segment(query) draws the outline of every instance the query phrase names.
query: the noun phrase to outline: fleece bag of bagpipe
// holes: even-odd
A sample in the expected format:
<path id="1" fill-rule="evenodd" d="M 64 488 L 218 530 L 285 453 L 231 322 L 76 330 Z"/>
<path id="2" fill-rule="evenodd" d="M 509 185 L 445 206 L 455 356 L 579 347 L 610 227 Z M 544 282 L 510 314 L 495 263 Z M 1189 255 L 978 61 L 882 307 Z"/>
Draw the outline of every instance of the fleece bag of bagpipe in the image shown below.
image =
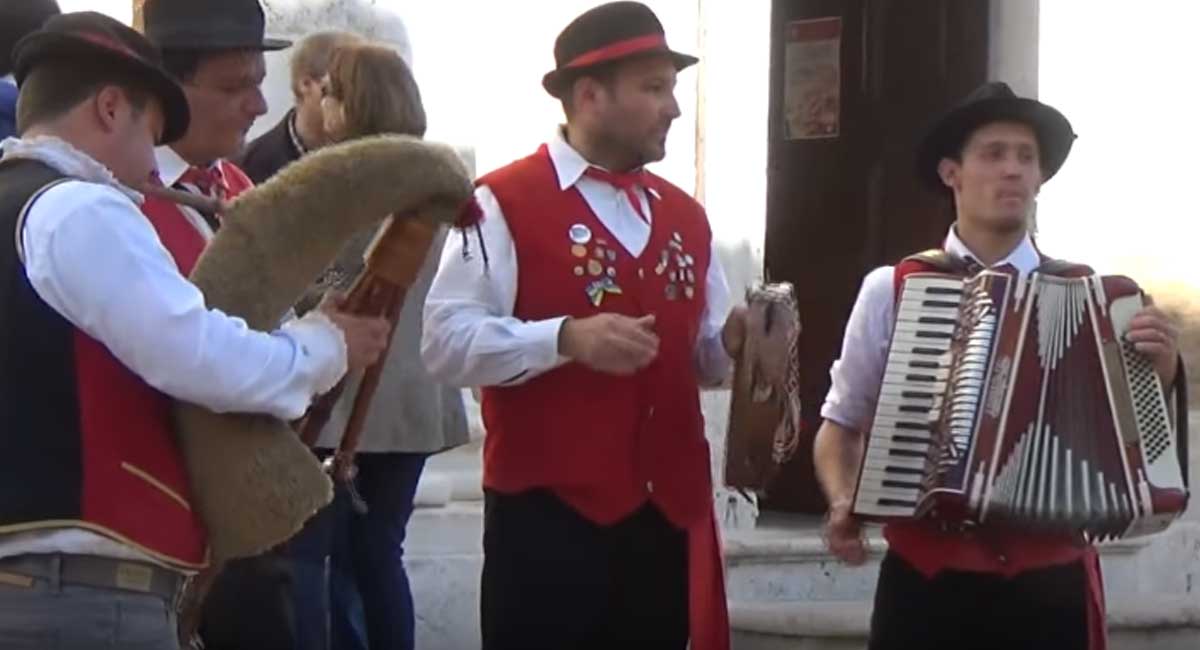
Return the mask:
<path id="1" fill-rule="evenodd" d="M 245 319 L 251 328 L 271 332 L 312 282 L 327 268 L 350 238 L 392 214 L 414 214 L 435 222 L 454 223 L 463 204 L 471 199 L 473 187 L 468 170 L 452 148 L 406 136 L 387 135 L 368 138 L 324 148 L 293 163 L 264 184 L 238 197 L 224 213 L 222 227 L 198 262 L 190 278 L 203 292 L 209 307 Z M 258 554 L 295 535 L 307 519 L 332 500 L 332 485 L 313 454 L 302 444 L 288 422 L 264 415 L 216 413 L 194 404 L 177 402 L 174 411 L 176 430 L 189 473 L 194 504 L 208 530 L 211 559 L 215 562 Z"/>

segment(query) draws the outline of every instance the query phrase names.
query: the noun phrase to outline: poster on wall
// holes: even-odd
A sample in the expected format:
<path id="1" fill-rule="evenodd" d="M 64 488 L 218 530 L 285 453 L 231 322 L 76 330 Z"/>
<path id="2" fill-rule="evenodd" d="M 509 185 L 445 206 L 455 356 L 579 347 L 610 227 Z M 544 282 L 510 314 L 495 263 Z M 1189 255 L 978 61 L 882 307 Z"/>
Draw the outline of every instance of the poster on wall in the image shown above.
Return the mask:
<path id="1" fill-rule="evenodd" d="M 786 140 L 833 138 L 839 136 L 841 107 L 840 100 L 840 51 L 843 20 L 839 17 L 820 18 L 788 22 L 785 44 L 784 79 L 784 131 Z"/>

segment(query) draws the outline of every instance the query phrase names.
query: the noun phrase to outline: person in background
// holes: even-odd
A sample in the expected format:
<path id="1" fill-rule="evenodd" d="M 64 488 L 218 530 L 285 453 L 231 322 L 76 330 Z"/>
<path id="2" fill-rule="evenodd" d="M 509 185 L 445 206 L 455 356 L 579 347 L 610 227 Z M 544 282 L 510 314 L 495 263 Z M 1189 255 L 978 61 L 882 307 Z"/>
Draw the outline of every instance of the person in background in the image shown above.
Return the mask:
<path id="1" fill-rule="evenodd" d="M 41 27 L 50 17 L 60 14 L 60 10 L 55 0 L 4 0 L 0 5 L 0 140 L 16 135 L 16 107 L 18 91 L 13 75 L 13 59 L 12 55 L 15 45 L 25 36 Z"/>
<path id="2" fill-rule="evenodd" d="M 288 546 L 295 567 L 297 616 L 302 648 L 317 648 L 322 625 L 328 620 L 332 647 L 341 649 L 410 650 L 416 645 L 414 603 L 403 560 L 406 527 L 413 510 L 417 485 L 428 456 L 467 443 L 469 432 L 460 392 L 433 380 L 420 360 L 421 314 L 447 232 L 444 227 L 435 238 L 419 275 L 407 294 L 373 400 L 367 414 L 356 459 L 358 470 L 352 490 L 367 505 L 364 513 L 351 508 L 351 492 L 340 488 L 334 504 L 318 515 Z M 427 123 L 419 89 L 409 68 L 395 50 L 379 44 L 351 44 L 335 49 L 319 91 L 325 142 L 335 143 L 378 134 L 424 135 Z M 372 228 L 352 239 L 323 279 L 297 307 L 298 314 L 317 303 L 325 290 L 346 290 L 363 268 L 363 254 L 375 232 Z M 348 384 L 316 444 L 317 455 L 327 459 L 339 445 L 358 389 L 356 376 Z M 330 558 L 328 581 L 322 581 L 324 561 Z"/>
<path id="3" fill-rule="evenodd" d="M 248 144 L 233 160 L 256 183 L 262 183 L 284 166 L 306 153 L 327 143 L 321 106 L 323 80 L 326 75 L 334 51 L 338 48 L 363 42 L 363 38 L 351 32 L 341 31 L 323 31 L 308 35 L 294 45 L 290 62 L 291 86 L 295 104 L 274 127 Z"/>

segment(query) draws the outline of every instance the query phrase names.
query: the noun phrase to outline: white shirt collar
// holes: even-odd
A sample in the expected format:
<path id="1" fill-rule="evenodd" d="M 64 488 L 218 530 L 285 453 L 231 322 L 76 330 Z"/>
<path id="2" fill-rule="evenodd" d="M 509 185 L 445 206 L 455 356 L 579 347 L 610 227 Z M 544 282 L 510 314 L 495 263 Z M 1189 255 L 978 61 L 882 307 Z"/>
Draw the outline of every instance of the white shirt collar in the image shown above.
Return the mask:
<path id="1" fill-rule="evenodd" d="M 1029 274 L 1041 264 L 1041 257 L 1034 245 L 1030 236 L 1027 232 L 1021 242 L 1004 258 L 991 265 L 993 267 L 1010 264 L 1023 276 Z M 961 257 L 970 257 L 978 261 L 978 258 L 960 238 L 957 234 L 956 228 L 953 224 L 950 228 L 944 243 L 945 250 Z"/>
<path id="2" fill-rule="evenodd" d="M 565 190 L 575 185 L 584 175 L 588 167 L 594 166 L 603 169 L 600 165 L 594 165 L 584 158 L 565 138 L 565 125 L 555 128 L 553 136 L 547 143 L 548 153 L 556 172 L 561 190 Z M 656 200 L 661 198 L 659 192 L 650 186 L 645 188 Z"/>
<path id="3" fill-rule="evenodd" d="M 160 181 L 165 187 L 173 187 L 191 166 L 184 159 L 167 144 L 156 148 L 155 153 Z"/>
<path id="4" fill-rule="evenodd" d="M 83 181 L 113 187 L 139 205 L 144 201 L 141 193 L 120 183 L 106 166 L 61 138 L 43 135 L 29 138 L 20 138 L 10 137 L 0 142 L 0 150 L 5 158 L 22 158 L 36 160 L 53 168 L 61 173 Z"/>
<path id="5" fill-rule="evenodd" d="M 564 136 L 564 127 L 559 127 L 554 130 L 554 134 L 547 144 L 550 158 L 556 172 L 560 185 L 560 189 L 565 190 L 575 185 L 591 164 L 576 150 L 569 144 Z"/>

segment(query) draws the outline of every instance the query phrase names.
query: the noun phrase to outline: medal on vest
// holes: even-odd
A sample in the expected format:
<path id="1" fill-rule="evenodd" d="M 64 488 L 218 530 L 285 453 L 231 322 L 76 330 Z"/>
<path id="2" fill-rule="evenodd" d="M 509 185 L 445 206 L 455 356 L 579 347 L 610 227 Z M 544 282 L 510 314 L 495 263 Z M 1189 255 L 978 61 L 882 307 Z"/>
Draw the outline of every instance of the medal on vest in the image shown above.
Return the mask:
<path id="1" fill-rule="evenodd" d="M 592 237 L 591 231 L 586 225 L 580 224 L 575 224 L 570 227 L 568 233 L 569 238 L 574 244 L 581 245 L 585 245 L 591 241 Z"/>
<path id="2" fill-rule="evenodd" d="M 600 307 L 606 294 L 623 294 L 621 288 L 617 285 L 612 277 L 604 277 L 590 283 L 587 287 L 586 292 L 591 303 L 594 307 Z"/>

